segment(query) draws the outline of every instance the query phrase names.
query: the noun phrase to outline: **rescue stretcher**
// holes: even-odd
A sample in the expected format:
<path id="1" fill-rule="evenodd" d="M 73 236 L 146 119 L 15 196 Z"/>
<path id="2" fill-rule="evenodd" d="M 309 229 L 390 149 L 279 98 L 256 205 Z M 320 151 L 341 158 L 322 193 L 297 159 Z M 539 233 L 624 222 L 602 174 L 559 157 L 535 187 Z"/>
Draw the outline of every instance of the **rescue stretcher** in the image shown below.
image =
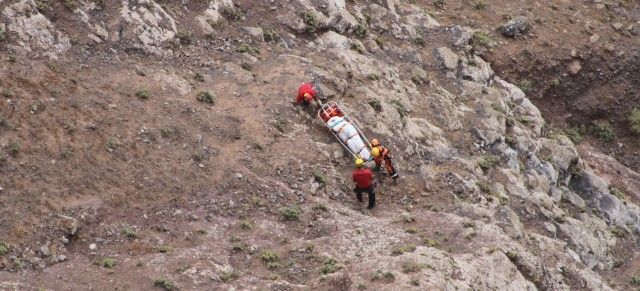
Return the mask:
<path id="1" fill-rule="evenodd" d="M 369 141 L 357 125 L 356 120 L 348 115 L 335 101 L 330 101 L 321 105 L 321 107 L 318 111 L 318 116 L 345 149 L 355 158 L 361 158 L 366 161 L 371 160 L 371 146 Z"/>

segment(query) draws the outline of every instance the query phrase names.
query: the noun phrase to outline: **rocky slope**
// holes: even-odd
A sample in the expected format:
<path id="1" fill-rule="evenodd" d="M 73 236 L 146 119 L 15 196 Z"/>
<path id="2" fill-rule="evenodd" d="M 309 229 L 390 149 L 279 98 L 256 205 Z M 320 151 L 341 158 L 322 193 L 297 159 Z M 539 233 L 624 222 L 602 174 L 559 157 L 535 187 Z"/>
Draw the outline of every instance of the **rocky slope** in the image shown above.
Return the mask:
<path id="1" fill-rule="evenodd" d="M 549 130 L 539 111 L 519 88 L 496 76 L 488 63 L 474 54 L 473 30 L 460 26 L 444 26 L 415 4 L 395 1 L 161 1 L 60 1 L 0 1 L 2 39 L 2 136 L 0 247 L 0 288 L 7 289 L 206 289 L 330 289 L 417 290 L 492 289 L 509 290 L 628 289 L 637 284 L 640 219 L 638 174 L 585 144 L 577 148 L 565 135 Z M 349 177 L 352 162 L 311 111 L 291 104 L 297 85 L 312 79 L 326 98 L 338 101 L 356 117 L 369 136 L 376 136 L 389 145 L 403 177 L 397 187 L 380 174 L 379 207 L 369 212 L 354 200 Z"/>

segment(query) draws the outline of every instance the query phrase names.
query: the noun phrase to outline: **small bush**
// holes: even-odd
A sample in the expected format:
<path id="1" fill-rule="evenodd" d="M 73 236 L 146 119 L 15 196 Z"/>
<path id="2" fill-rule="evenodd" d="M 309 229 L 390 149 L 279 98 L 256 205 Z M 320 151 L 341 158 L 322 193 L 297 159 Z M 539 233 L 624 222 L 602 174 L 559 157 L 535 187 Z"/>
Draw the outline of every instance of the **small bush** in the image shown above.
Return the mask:
<path id="1" fill-rule="evenodd" d="M 194 75 L 194 79 L 199 82 L 204 82 L 205 80 L 204 81 L 204 76 L 200 73 L 199 72 Z"/>
<path id="2" fill-rule="evenodd" d="M 176 33 L 176 37 L 181 45 L 189 45 L 193 43 L 193 35 L 191 32 L 185 31 L 179 31 Z"/>
<path id="3" fill-rule="evenodd" d="M 474 6 L 474 8 L 480 10 L 484 10 L 486 7 L 486 3 L 485 5 L 484 1 L 478 0 L 479 1 L 475 1 Z"/>
<path id="4" fill-rule="evenodd" d="M 224 18 L 233 21 L 238 21 L 242 20 L 243 16 L 243 14 L 239 9 L 231 8 L 223 8 L 221 12 Z"/>
<path id="5" fill-rule="evenodd" d="M 391 254 L 395 256 L 404 254 L 405 253 L 412 252 L 416 250 L 416 246 L 411 244 L 407 245 L 400 245 L 396 246 L 392 249 Z"/>
<path id="6" fill-rule="evenodd" d="M 313 31 L 314 30 L 316 29 L 319 23 L 315 14 L 313 11 L 307 11 L 302 14 L 302 16 L 303 22 L 308 26 L 309 30 Z"/>
<path id="7" fill-rule="evenodd" d="M 513 262 L 517 261 L 518 257 L 518 254 L 516 252 L 512 251 L 508 251 L 504 254 L 509 258 L 509 260 Z"/>
<path id="8" fill-rule="evenodd" d="M 625 197 L 623 192 L 617 188 L 615 187 L 610 187 L 610 193 L 615 196 L 621 200 L 625 200 Z"/>
<path id="9" fill-rule="evenodd" d="M 6 38 L 6 31 L 5 33 L 4 29 L 0 28 L 0 41 L 4 41 Z"/>
<path id="10" fill-rule="evenodd" d="M 483 46 L 489 46 L 492 40 L 487 32 L 479 31 L 473 34 L 472 41 L 475 45 L 476 44 Z"/>
<path id="11" fill-rule="evenodd" d="M 255 48 L 250 45 L 246 44 L 240 44 L 236 50 L 236 52 L 241 53 L 248 53 L 252 55 L 256 55 L 261 53 L 260 52 L 259 49 Z"/>
<path id="12" fill-rule="evenodd" d="M 263 250 L 260 255 L 261 260 L 266 263 L 274 263 L 278 261 L 279 260 L 279 256 L 275 251 L 269 250 Z"/>
<path id="13" fill-rule="evenodd" d="M 391 102 L 394 106 L 401 118 L 404 118 L 409 112 L 403 104 L 398 100 L 391 100 Z"/>
<path id="14" fill-rule="evenodd" d="M 122 234 L 126 237 L 131 238 L 136 238 L 138 235 L 136 231 L 132 228 L 128 227 L 126 227 L 122 230 Z"/>
<path id="15" fill-rule="evenodd" d="M 421 46 L 425 46 L 426 45 L 426 41 L 421 37 L 416 37 L 412 39 L 411 42 L 415 45 Z"/>
<path id="16" fill-rule="evenodd" d="M 324 204 L 319 203 L 313 206 L 314 211 L 315 210 L 324 211 L 324 212 L 328 211 L 328 207 Z"/>
<path id="17" fill-rule="evenodd" d="M 215 100 L 215 96 L 212 93 L 204 91 L 201 91 L 197 93 L 196 97 L 198 101 L 211 104 L 214 104 Z"/>
<path id="18" fill-rule="evenodd" d="M 410 284 L 414 286 L 420 286 L 420 282 L 418 278 L 413 278 L 410 280 Z"/>
<path id="19" fill-rule="evenodd" d="M 532 87 L 532 85 L 531 81 L 527 80 L 522 80 L 518 83 L 518 87 L 526 94 L 527 94 L 531 91 Z"/>
<path id="20" fill-rule="evenodd" d="M 608 141 L 612 140 L 615 136 L 615 134 L 612 125 L 606 120 L 597 120 L 592 123 L 592 129 L 594 134 L 599 138 L 604 141 Z"/>
<path id="21" fill-rule="evenodd" d="M 563 130 L 564 134 L 575 144 L 578 144 L 583 141 L 582 133 L 583 134 L 584 133 L 580 128 L 576 127 L 571 127 Z"/>
<path id="22" fill-rule="evenodd" d="M 390 282 L 393 282 L 395 279 L 395 275 L 391 272 L 389 271 L 377 270 L 374 274 L 372 281 L 381 280 L 386 280 Z"/>
<path id="23" fill-rule="evenodd" d="M 243 243 L 234 243 L 231 250 L 236 253 L 243 252 L 245 248 L 245 244 Z"/>
<path id="24" fill-rule="evenodd" d="M 486 172 L 492 168 L 500 162 L 500 158 L 496 156 L 492 155 L 485 155 L 478 161 L 478 165 L 482 170 Z"/>
<path id="25" fill-rule="evenodd" d="M 9 250 L 7 245 L 2 241 L 0 241 L 0 256 L 2 256 L 8 253 Z"/>
<path id="26" fill-rule="evenodd" d="M 636 276 L 631 279 L 631 284 L 636 285 L 640 285 L 640 275 L 638 276 Z"/>
<path id="27" fill-rule="evenodd" d="M 640 109 L 638 108 L 634 108 L 631 112 L 628 118 L 630 124 L 630 128 L 632 132 L 636 134 L 640 134 Z"/>
<path id="28" fill-rule="evenodd" d="M 77 8 L 77 4 L 76 0 L 64 0 L 64 6 L 68 9 L 72 11 L 76 9 Z"/>
<path id="29" fill-rule="evenodd" d="M 627 235 L 627 231 L 621 227 L 619 226 L 615 226 L 611 229 L 611 233 L 616 237 L 619 238 L 623 238 Z"/>
<path id="30" fill-rule="evenodd" d="M 366 51 L 364 47 L 361 43 L 357 42 L 355 42 L 351 45 L 350 49 L 359 52 L 357 53 L 364 54 Z"/>
<path id="31" fill-rule="evenodd" d="M 314 180 L 322 186 L 326 185 L 327 181 L 327 177 L 319 170 L 315 169 L 313 173 L 314 179 Z"/>
<path id="32" fill-rule="evenodd" d="M 291 207 L 286 207 L 281 209 L 280 212 L 281 215 L 285 221 L 295 221 L 299 220 L 299 216 L 301 215 L 301 210 L 296 206 L 289 206 Z"/>
<path id="33" fill-rule="evenodd" d="M 98 262 L 98 265 L 105 268 L 110 269 L 116 266 L 117 262 L 115 259 L 111 258 L 105 258 Z"/>
<path id="34" fill-rule="evenodd" d="M 324 263 L 320 270 L 321 275 L 325 275 L 337 272 L 338 270 L 342 269 L 342 265 L 338 264 L 336 260 L 332 258 L 328 258 Z"/>
<path id="35" fill-rule="evenodd" d="M 435 247 L 439 245 L 439 244 L 436 240 L 427 238 L 422 241 L 428 246 L 431 247 Z"/>
<path id="36" fill-rule="evenodd" d="M 153 280 L 153 286 L 161 288 L 167 291 L 171 291 L 176 290 L 178 289 L 176 285 L 174 283 L 167 279 L 162 278 L 158 278 Z"/>
<path id="37" fill-rule="evenodd" d="M 141 89 L 135 93 L 136 97 L 137 97 L 142 100 L 144 100 L 149 99 L 150 95 L 149 92 L 145 89 Z"/>
<path id="38" fill-rule="evenodd" d="M 374 40 L 378 46 L 381 46 L 379 47 L 384 48 L 384 41 L 383 39 L 379 37 L 375 37 Z"/>
<path id="39" fill-rule="evenodd" d="M 418 233 L 418 229 L 414 227 L 410 227 L 410 228 L 405 229 L 405 232 L 411 234 L 416 234 Z"/>
<path id="40" fill-rule="evenodd" d="M 274 29 L 270 28 L 263 28 L 263 37 L 266 42 L 270 42 L 275 41 L 273 42 L 280 40 L 280 38 L 276 31 Z"/>
<path id="41" fill-rule="evenodd" d="M 413 273 L 418 272 L 423 269 L 423 265 L 416 263 L 418 262 L 412 261 L 408 261 L 402 264 L 402 271 L 405 273 Z"/>
<path id="42" fill-rule="evenodd" d="M 226 283 L 231 281 L 237 278 L 237 274 L 232 270 L 224 270 L 226 271 L 222 271 L 222 272 L 219 278 L 220 278 L 220 281 Z"/>
<path id="43" fill-rule="evenodd" d="M 10 155 L 15 156 L 20 152 L 20 144 L 19 142 L 14 140 L 9 143 L 9 151 Z"/>
<path id="44" fill-rule="evenodd" d="M 161 253 L 167 253 L 172 251 L 172 247 L 168 245 L 162 244 L 164 245 L 159 246 L 157 249 L 158 252 Z"/>
<path id="45" fill-rule="evenodd" d="M 247 230 L 253 229 L 254 227 L 253 223 L 251 221 L 247 220 L 243 220 L 240 225 L 242 229 Z"/>
<path id="46" fill-rule="evenodd" d="M 243 69 L 247 71 L 251 71 L 253 70 L 253 66 L 250 63 L 246 62 L 241 62 L 240 67 Z"/>
<path id="47" fill-rule="evenodd" d="M 367 33 L 368 33 L 366 27 L 360 24 L 358 24 L 355 29 L 354 32 L 355 36 L 359 38 L 363 38 L 366 37 Z"/>

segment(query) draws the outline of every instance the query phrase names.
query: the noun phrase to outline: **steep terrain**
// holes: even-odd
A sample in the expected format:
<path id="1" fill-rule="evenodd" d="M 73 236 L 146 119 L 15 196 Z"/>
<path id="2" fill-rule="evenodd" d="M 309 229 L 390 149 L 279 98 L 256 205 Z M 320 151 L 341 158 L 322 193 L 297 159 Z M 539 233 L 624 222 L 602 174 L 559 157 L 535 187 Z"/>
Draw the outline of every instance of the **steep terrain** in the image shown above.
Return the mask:
<path id="1" fill-rule="evenodd" d="M 558 130 L 550 130 L 540 112 L 520 88 L 500 78 L 476 52 L 475 29 L 437 22 L 421 4 L 391 1 L 163 1 L 141 0 L 107 1 L 5 1 L 0 2 L 2 100 L 0 138 L 3 150 L 0 171 L 0 289 L 19 290 L 155 289 L 212 290 L 242 289 L 414 290 L 494 289 L 505 290 L 632 289 L 639 283 L 640 178 L 638 174 L 585 142 L 578 147 Z M 357 118 L 368 137 L 378 137 L 391 148 L 402 177 L 397 186 L 380 173 L 378 207 L 369 211 L 355 200 L 350 179 L 352 161 L 309 108 L 301 108 L 292 103 L 297 87 L 304 81 L 314 81 L 326 99 L 338 101 Z"/>

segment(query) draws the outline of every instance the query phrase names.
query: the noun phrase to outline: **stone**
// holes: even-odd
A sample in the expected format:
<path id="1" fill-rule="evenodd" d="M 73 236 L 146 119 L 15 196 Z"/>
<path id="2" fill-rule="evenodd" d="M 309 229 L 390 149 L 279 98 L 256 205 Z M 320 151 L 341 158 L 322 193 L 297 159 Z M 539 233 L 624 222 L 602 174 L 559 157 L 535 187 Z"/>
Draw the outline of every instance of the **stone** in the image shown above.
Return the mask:
<path id="1" fill-rule="evenodd" d="M 76 234 L 77 231 L 79 226 L 79 223 L 77 219 L 64 215 L 57 215 L 60 220 L 60 226 L 65 230 L 66 234 L 71 236 Z"/>
<path id="2" fill-rule="evenodd" d="M 97 249 L 97 244 L 95 243 L 91 243 L 89 246 L 89 250 L 93 251 Z"/>
<path id="3" fill-rule="evenodd" d="M 449 48 L 447 47 L 441 47 L 436 49 L 435 50 L 435 54 L 438 59 L 442 65 L 442 66 L 448 70 L 454 71 L 457 70 L 459 59 L 458 55 Z"/>
<path id="4" fill-rule="evenodd" d="M 120 13 L 123 22 L 127 24 L 123 28 L 122 36 L 126 39 L 130 39 L 135 40 L 130 44 L 134 47 L 140 48 L 149 53 L 156 54 L 163 54 L 165 51 L 162 46 L 163 42 L 173 39 L 177 33 L 177 29 L 176 22 L 171 15 L 166 12 L 157 2 L 150 0 L 140 0 L 135 2 L 123 1 Z"/>
<path id="5" fill-rule="evenodd" d="M 596 34 L 594 34 L 590 36 L 589 41 L 592 44 L 596 43 L 600 38 L 600 35 Z"/>
<path id="6" fill-rule="evenodd" d="M 528 18 L 524 16 L 517 16 L 502 26 L 501 30 L 502 34 L 506 37 L 510 37 L 512 38 L 529 32 L 531 28 L 531 24 L 529 22 Z"/>
<path id="7" fill-rule="evenodd" d="M 577 75 L 578 73 L 582 68 L 581 62 L 577 60 L 573 60 L 568 66 L 568 71 L 570 75 Z"/>

